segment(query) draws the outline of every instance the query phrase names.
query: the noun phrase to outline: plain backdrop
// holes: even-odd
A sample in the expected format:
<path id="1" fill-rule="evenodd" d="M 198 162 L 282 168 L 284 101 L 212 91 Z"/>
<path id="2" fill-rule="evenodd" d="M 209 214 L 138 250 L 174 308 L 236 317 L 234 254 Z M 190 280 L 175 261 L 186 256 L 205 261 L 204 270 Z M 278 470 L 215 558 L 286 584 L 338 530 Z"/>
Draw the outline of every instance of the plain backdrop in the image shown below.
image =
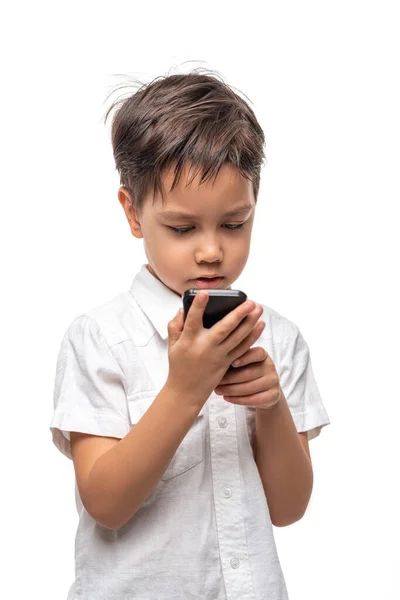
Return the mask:
<path id="1" fill-rule="evenodd" d="M 400 597 L 399 568 L 399 463 L 398 440 L 399 398 L 399 204 L 400 118 L 399 65 L 400 47 L 398 3 L 381 0 L 225 2 L 40 2 L 3 5 L 0 18 L 1 82 L 1 354 L 2 568 L 1 595 L 9 600 L 27 598 L 65 600 L 74 576 L 74 540 L 77 523 L 73 466 L 52 444 L 49 428 L 53 407 L 53 387 L 58 351 L 64 331 L 75 317 L 128 289 L 145 258 L 141 240 L 133 239 L 117 196 L 119 180 L 113 164 L 109 127 L 102 123 L 107 107 L 124 92 L 111 90 L 137 76 L 145 81 L 170 72 L 187 72 L 199 66 L 217 71 L 227 82 L 248 96 L 266 135 L 267 166 L 263 170 L 250 258 L 235 286 L 295 322 L 309 344 L 314 373 L 331 422 L 311 444 L 315 480 L 312 498 L 303 520 L 274 532 L 291 600 L 394 600 Z"/>

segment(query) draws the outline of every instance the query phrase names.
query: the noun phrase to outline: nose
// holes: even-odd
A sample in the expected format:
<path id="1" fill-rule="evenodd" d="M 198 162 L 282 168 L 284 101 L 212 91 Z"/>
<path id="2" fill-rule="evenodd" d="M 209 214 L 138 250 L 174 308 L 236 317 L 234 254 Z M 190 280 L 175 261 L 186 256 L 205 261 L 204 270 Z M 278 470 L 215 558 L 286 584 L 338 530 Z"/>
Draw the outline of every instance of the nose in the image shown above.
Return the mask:
<path id="1" fill-rule="evenodd" d="M 199 246 L 196 251 L 196 260 L 198 263 L 205 262 L 218 262 L 222 261 L 223 253 L 221 245 L 218 239 L 218 236 L 214 235 L 215 236 L 208 236 L 205 240 L 204 238 Z"/>

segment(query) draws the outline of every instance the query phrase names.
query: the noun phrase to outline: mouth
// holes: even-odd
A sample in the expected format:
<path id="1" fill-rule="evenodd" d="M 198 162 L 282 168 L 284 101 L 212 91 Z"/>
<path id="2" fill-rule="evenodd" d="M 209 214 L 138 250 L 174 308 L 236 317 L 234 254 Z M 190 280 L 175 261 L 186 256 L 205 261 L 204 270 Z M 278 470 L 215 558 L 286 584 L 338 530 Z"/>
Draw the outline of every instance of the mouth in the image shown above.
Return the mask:
<path id="1" fill-rule="evenodd" d="M 203 277 L 196 279 L 190 280 L 195 283 L 197 288 L 213 288 L 218 286 L 224 279 L 224 277 L 220 276 L 216 277 L 209 278 Z"/>

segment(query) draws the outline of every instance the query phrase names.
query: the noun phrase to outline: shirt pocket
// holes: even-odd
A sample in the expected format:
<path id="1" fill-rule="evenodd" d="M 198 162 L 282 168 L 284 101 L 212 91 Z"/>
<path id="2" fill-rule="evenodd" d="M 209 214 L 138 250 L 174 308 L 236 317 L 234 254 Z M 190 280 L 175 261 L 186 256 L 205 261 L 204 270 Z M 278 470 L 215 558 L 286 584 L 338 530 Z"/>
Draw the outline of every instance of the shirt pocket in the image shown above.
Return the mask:
<path id="1" fill-rule="evenodd" d="M 170 463 L 160 480 L 166 481 L 179 476 L 194 468 L 202 462 L 204 458 L 204 411 L 203 408 L 192 424 L 186 435 L 177 449 Z M 148 409 L 157 395 L 156 391 L 150 392 L 137 392 L 128 396 L 128 406 L 131 426 L 134 426 Z"/>

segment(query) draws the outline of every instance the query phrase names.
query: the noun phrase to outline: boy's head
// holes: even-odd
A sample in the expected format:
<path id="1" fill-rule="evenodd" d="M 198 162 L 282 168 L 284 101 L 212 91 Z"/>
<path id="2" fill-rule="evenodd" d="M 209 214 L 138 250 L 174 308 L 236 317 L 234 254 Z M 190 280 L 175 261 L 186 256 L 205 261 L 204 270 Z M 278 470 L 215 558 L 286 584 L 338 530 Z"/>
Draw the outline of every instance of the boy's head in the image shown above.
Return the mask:
<path id="1" fill-rule="evenodd" d="M 264 134 L 252 110 L 246 102 L 224 83 L 214 76 L 195 73 L 166 76 L 142 86 L 137 92 L 124 101 L 114 116 L 112 126 L 112 142 L 116 167 L 120 175 L 119 201 L 123 207 L 133 235 L 143 240 L 150 271 L 167 286 L 180 295 L 187 289 L 197 287 L 195 278 L 217 274 L 224 278 L 217 287 L 228 288 L 238 278 L 247 261 L 255 209 L 260 183 L 260 173 L 264 158 Z M 179 212 L 189 216 L 166 216 L 167 212 Z M 232 215 L 226 214 L 246 205 L 242 212 Z M 114 105 L 107 111 L 107 118 Z"/>

